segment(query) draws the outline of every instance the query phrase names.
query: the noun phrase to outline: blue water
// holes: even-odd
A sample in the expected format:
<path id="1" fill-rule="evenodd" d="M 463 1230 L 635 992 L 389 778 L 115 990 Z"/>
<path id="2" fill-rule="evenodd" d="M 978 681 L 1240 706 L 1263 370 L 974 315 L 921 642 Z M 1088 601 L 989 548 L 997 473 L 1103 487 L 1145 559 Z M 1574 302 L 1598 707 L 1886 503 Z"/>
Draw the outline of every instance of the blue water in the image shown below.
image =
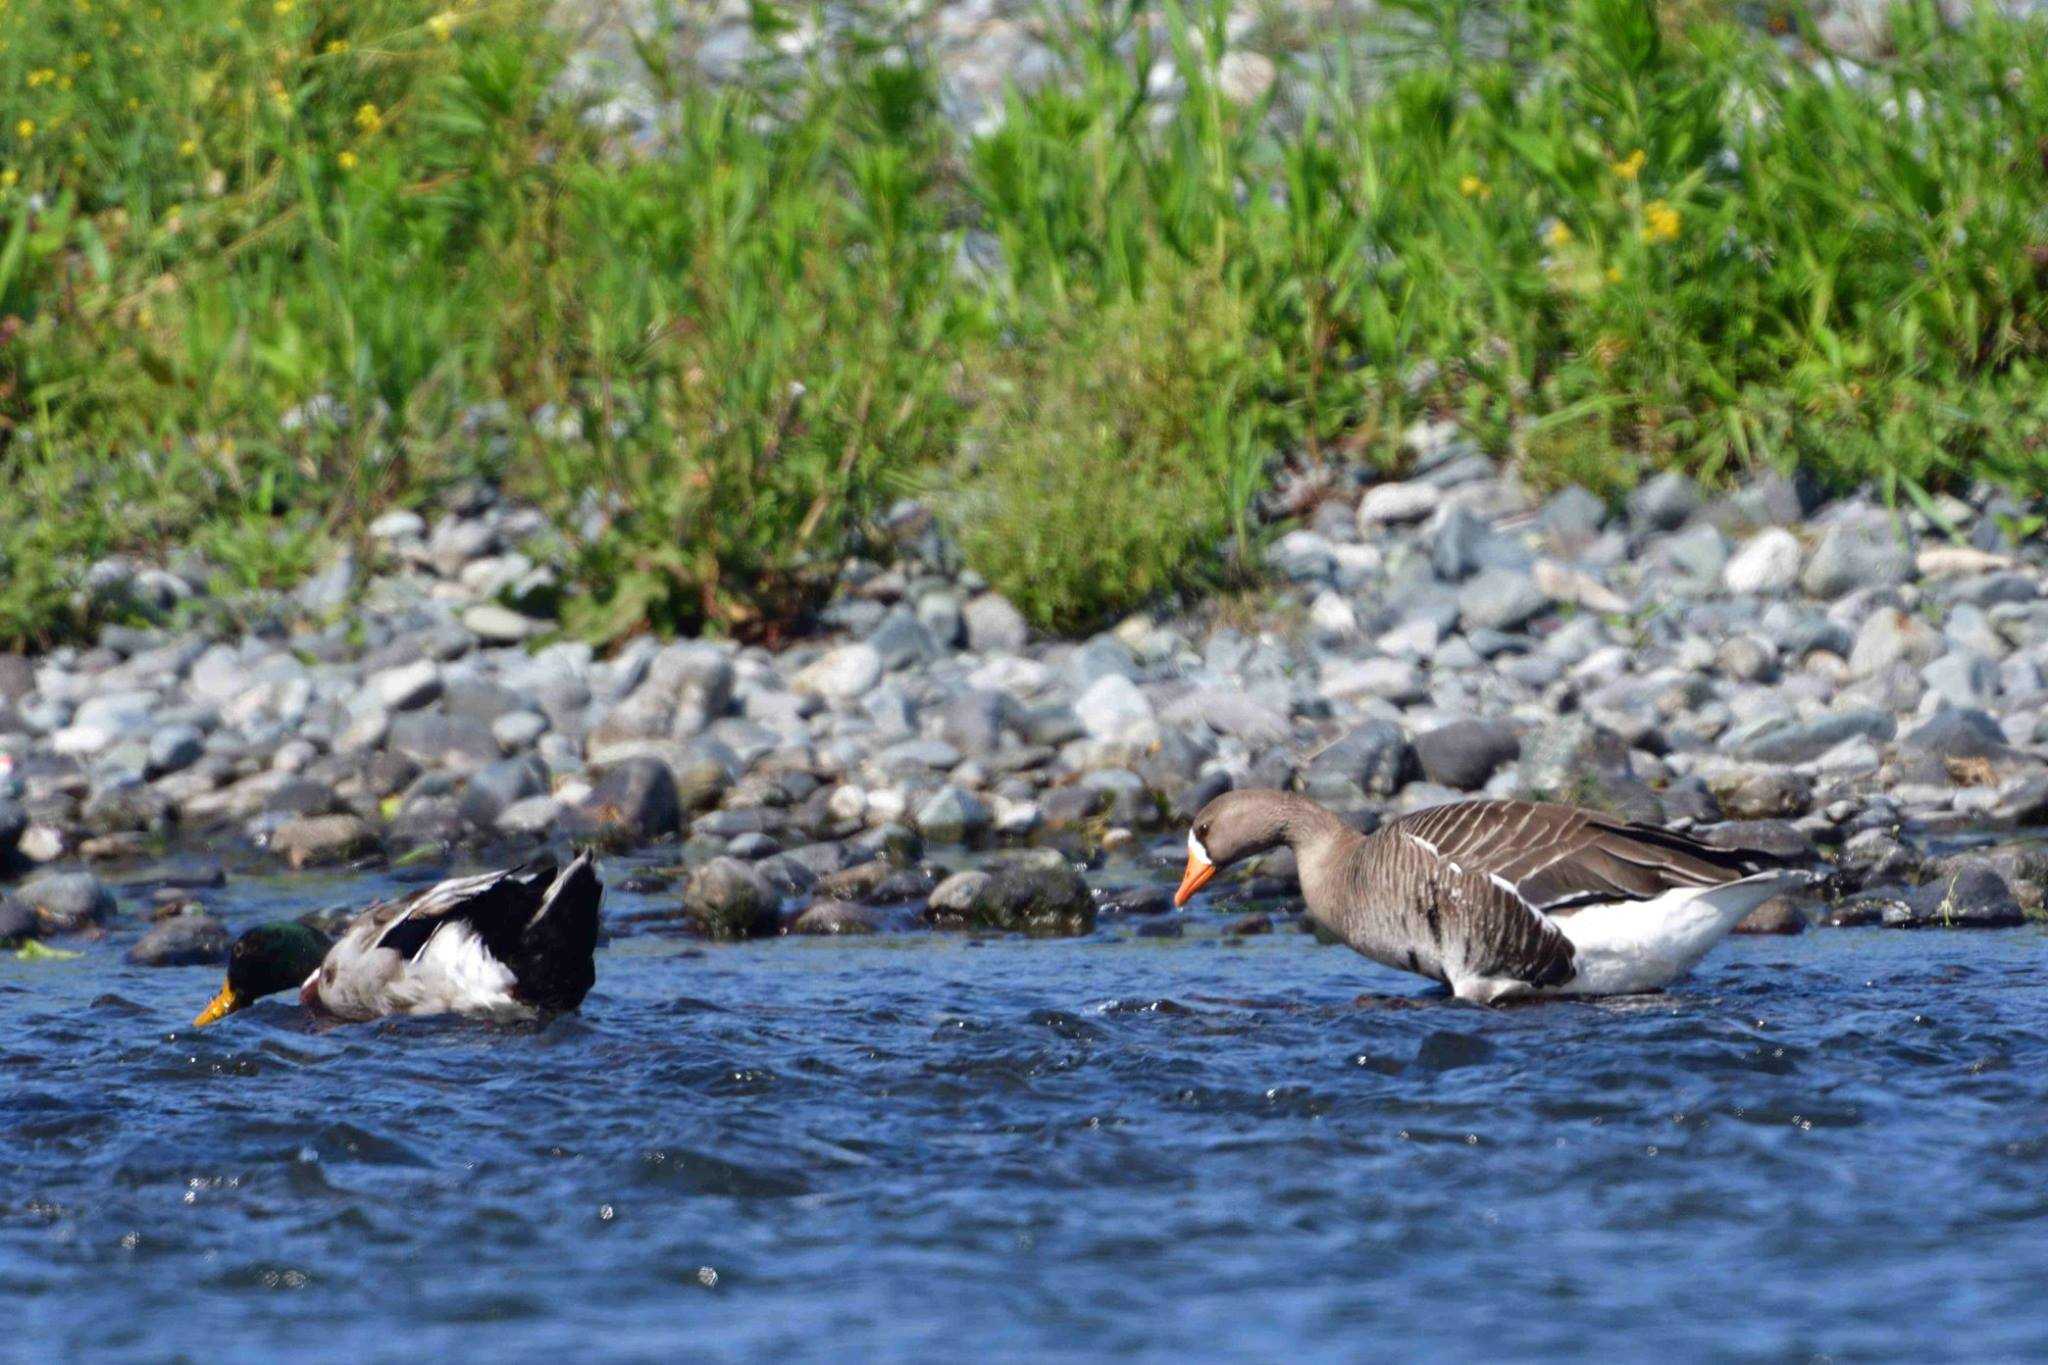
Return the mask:
<path id="1" fill-rule="evenodd" d="M 1179 938 L 1139 936 L 1126 924 L 1074 942 L 917 935 L 704 948 L 649 932 L 612 941 L 584 1014 L 532 1030 L 420 1020 L 318 1029 L 279 999 L 196 1035 L 187 1025 L 219 974 L 124 965 L 125 930 L 69 961 L 0 965 L 0 1359 L 397 1360 L 450 1351 L 512 1359 L 1341 1358 L 1417 1356 L 1982 1359 L 2048 1355 L 2048 941 L 2038 928 L 1977 934 L 1846 929 L 1729 944 L 1662 998 L 1480 1011 L 1292 930 L 1226 943 L 1224 912 L 1196 909 Z M 234 923 L 373 894 L 391 883 L 244 879 L 209 898 Z M 614 896 L 613 910 L 645 909 L 660 899 Z"/>

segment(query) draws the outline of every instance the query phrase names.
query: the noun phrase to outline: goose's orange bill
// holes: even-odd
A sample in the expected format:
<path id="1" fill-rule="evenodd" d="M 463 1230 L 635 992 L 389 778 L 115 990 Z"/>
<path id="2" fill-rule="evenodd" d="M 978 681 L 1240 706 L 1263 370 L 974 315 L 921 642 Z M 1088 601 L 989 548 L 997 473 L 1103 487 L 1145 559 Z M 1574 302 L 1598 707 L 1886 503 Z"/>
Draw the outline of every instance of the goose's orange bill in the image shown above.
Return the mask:
<path id="1" fill-rule="evenodd" d="M 1175 907 L 1185 906 L 1186 901 L 1211 880 L 1216 873 L 1216 865 L 1191 851 L 1189 855 L 1182 880 L 1174 896 Z"/>

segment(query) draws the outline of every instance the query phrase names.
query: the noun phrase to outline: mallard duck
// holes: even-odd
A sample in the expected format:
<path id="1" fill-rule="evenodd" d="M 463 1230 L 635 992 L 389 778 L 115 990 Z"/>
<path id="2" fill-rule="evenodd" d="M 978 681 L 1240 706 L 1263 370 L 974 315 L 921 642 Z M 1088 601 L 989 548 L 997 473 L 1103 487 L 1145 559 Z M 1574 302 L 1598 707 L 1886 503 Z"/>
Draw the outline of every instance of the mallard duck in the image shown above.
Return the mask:
<path id="1" fill-rule="evenodd" d="M 1244 790 L 1219 796 L 1200 811 L 1189 831 L 1187 865 L 1174 902 L 1182 905 L 1222 867 L 1284 843 L 1293 846 L 1307 913 L 1368 959 L 1443 982 L 1461 999 L 1489 1003 L 1518 996 L 1631 994 L 1659 990 L 1688 971 L 1757 905 L 1810 879 L 1769 852 L 1715 847 L 1681 833 L 1564 805 L 1511 800 L 1466 800 L 1393 819 L 1368 837 L 1348 828 L 1336 815 L 1303 797 L 1274 790 Z"/>
<path id="2" fill-rule="evenodd" d="M 230 946 L 224 987 L 193 1022 L 202 1028 L 273 993 L 296 988 L 306 1008 L 349 1021 L 394 1015 L 453 1013 L 513 1022 L 576 1009 L 592 986 L 601 888 L 590 852 L 583 852 L 558 874 L 553 859 L 537 860 L 513 869 L 448 880 L 411 895 L 368 907 L 333 940 L 302 921 L 271 922 L 249 929 Z"/>

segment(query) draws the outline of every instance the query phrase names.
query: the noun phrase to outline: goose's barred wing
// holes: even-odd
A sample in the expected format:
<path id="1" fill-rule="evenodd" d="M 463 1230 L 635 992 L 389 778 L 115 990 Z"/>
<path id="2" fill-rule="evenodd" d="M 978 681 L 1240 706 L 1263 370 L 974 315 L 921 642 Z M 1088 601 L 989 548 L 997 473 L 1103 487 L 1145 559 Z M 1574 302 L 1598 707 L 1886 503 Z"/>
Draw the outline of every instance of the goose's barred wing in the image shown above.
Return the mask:
<path id="1" fill-rule="evenodd" d="M 1720 885 L 1786 864 L 1779 856 L 1751 850 L 1718 848 L 1679 833 L 1557 804 L 1504 800 L 1462 802 L 1424 810 L 1392 822 L 1389 828 L 1458 872 L 1483 877 L 1530 908 L 1548 915 L 1590 904 L 1651 899 L 1675 890 Z"/>

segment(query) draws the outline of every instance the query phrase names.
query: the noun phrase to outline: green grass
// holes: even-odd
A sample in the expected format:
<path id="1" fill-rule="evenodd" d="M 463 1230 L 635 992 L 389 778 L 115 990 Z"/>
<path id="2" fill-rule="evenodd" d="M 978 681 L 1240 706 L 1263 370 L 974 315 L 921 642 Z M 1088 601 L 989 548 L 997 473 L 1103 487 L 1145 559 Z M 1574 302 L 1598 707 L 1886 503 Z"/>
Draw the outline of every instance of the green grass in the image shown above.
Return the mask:
<path id="1" fill-rule="evenodd" d="M 1985 478 L 2046 492 L 2048 27 L 1984 14 L 1949 28 L 1924 4 L 1895 11 L 1892 55 L 1865 71 L 1811 71 L 1814 45 L 1627 0 L 1417 4 L 1397 63 L 1329 43 L 1248 104 L 1225 92 L 1221 9 L 1126 3 L 1068 10 L 1057 82 L 1011 95 L 999 127 L 972 139 L 939 117 L 931 74 L 891 43 L 850 35 L 809 59 L 715 90 L 655 61 L 645 77 L 668 101 L 658 155 L 604 130 L 557 82 L 565 55 L 539 1 L 211 4 L 192 0 L 5 0 L 0 18 L 0 440 L 0 645 L 66 638 L 122 606 L 80 600 L 83 566 L 110 552 L 199 554 L 225 589 L 289 583 L 380 510 L 482 475 L 561 514 L 570 627 L 593 636 L 711 629 L 769 638 L 801 625 L 844 553 L 871 548 L 877 514 L 904 492 L 923 492 L 947 513 L 972 563 L 1044 626 L 1082 629 L 1155 597 L 1210 589 L 1256 561 L 1250 502 L 1282 464 L 1396 463 L 1400 428 L 1421 413 L 1454 413 L 1539 486 L 1576 481 L 1613 494 L 1658 467 L 1719 479 L 1793 464 L 1901 496 Z M 283 421 L 319 397 L 340 420 Z M 1156 63 L 1178 74 L 1171 100 L 1147 84 Z"/>

